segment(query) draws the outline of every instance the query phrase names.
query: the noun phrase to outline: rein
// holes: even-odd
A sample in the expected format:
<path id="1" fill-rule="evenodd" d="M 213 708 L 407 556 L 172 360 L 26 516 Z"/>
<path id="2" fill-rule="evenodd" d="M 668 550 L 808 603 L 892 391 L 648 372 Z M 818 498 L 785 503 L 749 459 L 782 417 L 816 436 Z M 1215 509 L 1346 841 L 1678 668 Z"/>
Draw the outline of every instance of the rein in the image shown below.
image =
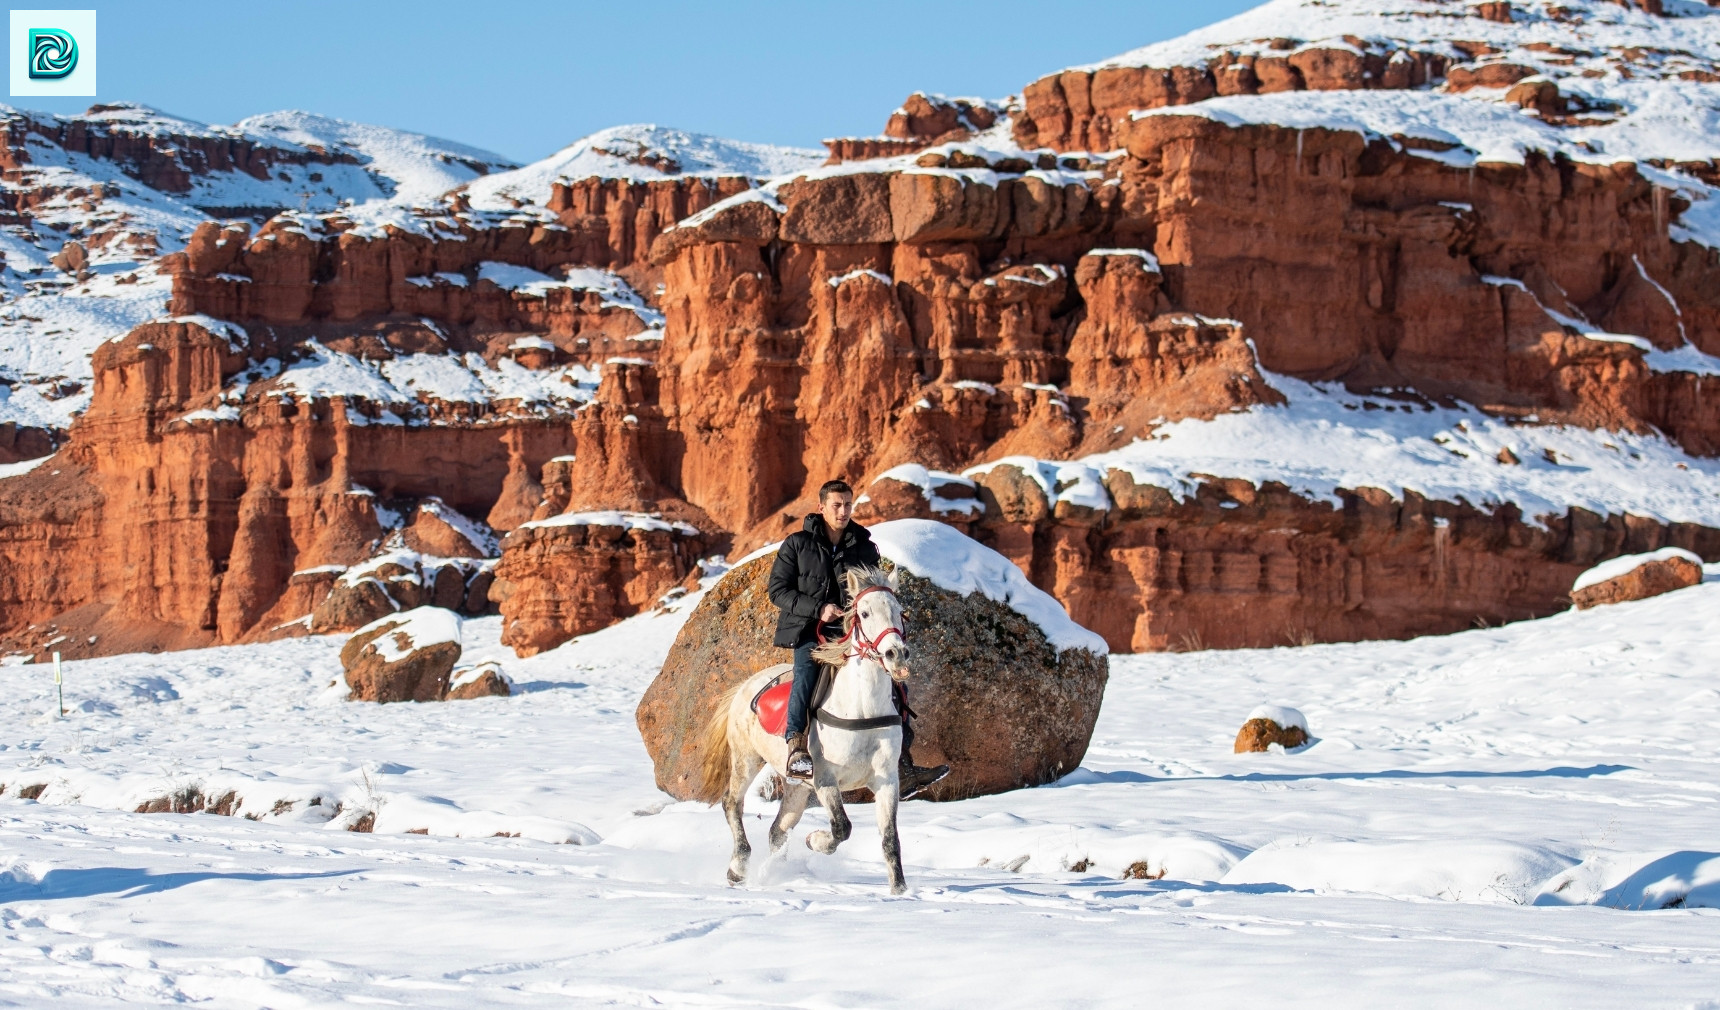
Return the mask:
<path id="1" fill-rule="evenodd" d="M 844 654 L 846 659 L 865 658 L 882 664 L 881 645 L 889 635 L 894 634 L 906 644 L 904 629 L 894 626 L 887 627 L 874 637 L 868 638 L 862 629 L 857 605 L 868 593 L 879 592 L 894 594 L 887 586 L 874 586 L 863 590 L 854 597 L 851 606 L 856 615 L 849 629 L 838 642 L 853 643 L 852 649 Z M 901 725 L 901 712 L 893 711 L 887 715 L 855 719 L 850 719 L 827 714 L 820 705 L 812 715 L 820 723 L 840 730 L 855 731 L 879 729 Z M 827 644 L 820 624 L 816 632 L 819 645 Z"/>
<path id="2" fill-rule="evenodd" d="M 885 628 L 874 637 L 868 638 L 862 628 L 858 613 L 858 605 L 861 599 L 870 593 L 879 592 L 894 594 L 887 586 L 873 586 L 863 590 L 855 596 L 851 606 L 855 611 L 855 618 L 849 629 L 838 642 L 853 643 L 853 649 L 845 653 L 845 658 L 867 658 L 882 664 L 881 645 L 889 635 L 894 634 L 905 643 L 905 634 L 902 628 L 891 626 Z M 820 625 L 817 630 L 817 639 L 820 645 L 828 644 Z"/>

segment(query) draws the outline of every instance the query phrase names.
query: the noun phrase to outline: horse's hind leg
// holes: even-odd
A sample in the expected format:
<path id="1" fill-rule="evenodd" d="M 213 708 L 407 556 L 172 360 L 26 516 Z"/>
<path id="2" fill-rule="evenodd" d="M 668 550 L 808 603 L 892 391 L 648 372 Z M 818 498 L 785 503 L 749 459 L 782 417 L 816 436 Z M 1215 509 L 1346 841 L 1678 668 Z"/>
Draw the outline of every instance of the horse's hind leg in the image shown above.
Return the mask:
<path id="1" fill-rule="evenodd" d="M 899 786 L 892 774 L 889 780 L 873 785 L 881 846 L 888 873 L 890 893 L 899 895 L 905 891 L 905 880 L 901 862 L 900 847 L 897 825 Z"/>
<path id="2" fill-rule="evenodd" d="M 744 881 L 751 850 L 743 821 L 745 792 L 763 763 L 758 756 L 749 752 L 743 755 L 739 748 L 731 749 L 730 777 L 722 799 L 722 806 L 734 839 L 734 846 L 727 874 L 730 884 L 738 884 Z"/>
<path id="3" fill-rule="evenodd" d="M 785 790 L 780 802 L 778 813 L 770 828 L 769 837 L 769 846 L 772 853 L 779 851 L 785 843 L 788 835 L 799 821 L 812 795 L 812 790 L 803 784 L 790 783 Z"/>
<path id="4" fill-rule="evenodd" d="M 807 838 L 807 847 L 824 854 L 831 854 L 851 834 L 851 826 L 842 802 L 840 789 L 833 783 L 821 784 L 816 787 L 816 793 L 821 804 L 827 811 L 831 826 L 829 830 L 818 830 L 810 833 Z"/>

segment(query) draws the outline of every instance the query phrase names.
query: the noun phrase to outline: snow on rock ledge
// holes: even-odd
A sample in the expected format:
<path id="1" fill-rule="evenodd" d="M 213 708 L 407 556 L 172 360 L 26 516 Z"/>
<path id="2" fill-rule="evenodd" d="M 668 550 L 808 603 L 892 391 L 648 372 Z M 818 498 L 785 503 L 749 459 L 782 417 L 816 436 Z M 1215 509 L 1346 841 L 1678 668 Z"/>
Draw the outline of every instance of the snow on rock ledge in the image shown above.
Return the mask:
<path id="1" fill-rule="evenodd" d="M 1573 583 L 1571 597 L 1577 609 L 1641 599 L 1696 585 L 1703 580 L 1703 562 L 1696 554 L 1684 549 L 1669 547 L 1652 552 L 1613 558 L 1584 572 Z"/>
<path id="2" fill-rule="evenodd" d="M 920 765 L 950 763 L 952 774 L 928 792 L 930 800 L 951 800 L 1052 782 L 1076 768 L 1085 754 L 1107 681 L 1106 646 L 1101 638 L 1073 623 L 1057 602 L 1031 585 L 1007 559 L 939 522 L 908 518 L 869 527 L 882 555 L 902 573 L 899 595 L 909 619 L 907 635 L 912 654 L 908 687 L 916 713 L 914 756 Z M 778 611 L 768 599 L 767 580 L 776 553 L 767 549 L 734 568 L 710 589 L 680 632 L 664 666 L 643 697 L 635 716 L 662 789 L 681 799 L 712 800 L 698 792 L 703 728 L 724 693 L 759 669 L 788 659 L 788 651 L 771 646 Z"/>

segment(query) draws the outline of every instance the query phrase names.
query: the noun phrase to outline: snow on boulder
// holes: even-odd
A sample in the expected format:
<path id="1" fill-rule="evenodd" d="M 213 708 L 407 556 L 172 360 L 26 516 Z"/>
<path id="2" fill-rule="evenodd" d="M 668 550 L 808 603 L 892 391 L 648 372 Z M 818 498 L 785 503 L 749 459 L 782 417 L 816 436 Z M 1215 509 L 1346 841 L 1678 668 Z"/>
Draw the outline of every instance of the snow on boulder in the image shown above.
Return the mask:
<path id="1" fill-rule="evenodd" d="M 453 671 L 446 696 L 447 700 L 462 700 L 493 696 L 506 697 L 511 695 L 512 688 L 511 681 L 501 670 L 500 664 L 494 661 L 486 661 L 478 664 Z"/>
<path id="2" fill-rule="evenodd" d="M 1053 782 L 1077 767 L 1085 754 L 1108 678 L 1105 641 L 1072 621 L 1056 600 L 1033 586 L 1009 560 L 941 522 L 904 518 L 869 527 L 884 559 L 902 573 L 900 597 L 908 616 L 907 636 L 912 652 L 908 689 L 916 713 L 914 756 L 919 765 L 950 763 L 952 774 L 928 792 L 928 799 L 951 800 Z M 655 764 L 657 785 L 677 798 L 711 800 L 696 791 L 703 727 L 723 692 L 761 668 L 787 660 L 788 652 L 770 645 L 778 612 L 768 599 L 766 584 L 775 553 L 767 549 L 736 567 L 712 587 L 683 627 L 663 667 L 641 700 L 636 721 Z"/>
<path id="3" fill-rule="evenodd" d="M 1274 743 L 1288 750 L 1305 745 L 1311 738 L 1306 719 L 1299 710 L 1283 706 L 1263 704 L 1251 711 L 1237 735 L 1233 753 L 1267 752 Z"/>
<path id="4" fill-rule="evenodd" d="M 1577 609 L 1642 599 L 1699 584 L 1702 580 L 1702 559 L 1695 554 L 1681 548 L 1669 547 L 1654 552 L 1617 557 L 1602 563 L 1581 574 L 1573 584 L 1570 595 Z"/>
<path id="5" fill-rule="evenodd" d="M 442 700 L 448 692 L 450 675 L 462 652 L 461 620 L 453 611 L 435 607 L 420 607 L 376 620 L 357 631 L 341 649 L 341 660 L 353 700 L 382 702 Z"/>

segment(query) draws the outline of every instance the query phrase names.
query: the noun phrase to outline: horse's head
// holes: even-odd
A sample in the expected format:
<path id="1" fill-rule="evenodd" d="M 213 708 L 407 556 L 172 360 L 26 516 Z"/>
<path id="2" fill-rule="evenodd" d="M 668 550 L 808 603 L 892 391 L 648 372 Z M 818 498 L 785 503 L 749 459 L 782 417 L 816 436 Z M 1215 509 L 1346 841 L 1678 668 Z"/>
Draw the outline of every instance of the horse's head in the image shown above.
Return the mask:
<path id="1" fill-rule="evenodd" d="M 849 569 L 845 574 L 849 597 L 853 602 L 850 609 L 849 624 L 853 644 L 876 658 L 894 679 L 906 678 L 910 650 L 905 638 L 902 605 L 897 595 L 899 580 L 895 573 L 873 568 Z"/>

